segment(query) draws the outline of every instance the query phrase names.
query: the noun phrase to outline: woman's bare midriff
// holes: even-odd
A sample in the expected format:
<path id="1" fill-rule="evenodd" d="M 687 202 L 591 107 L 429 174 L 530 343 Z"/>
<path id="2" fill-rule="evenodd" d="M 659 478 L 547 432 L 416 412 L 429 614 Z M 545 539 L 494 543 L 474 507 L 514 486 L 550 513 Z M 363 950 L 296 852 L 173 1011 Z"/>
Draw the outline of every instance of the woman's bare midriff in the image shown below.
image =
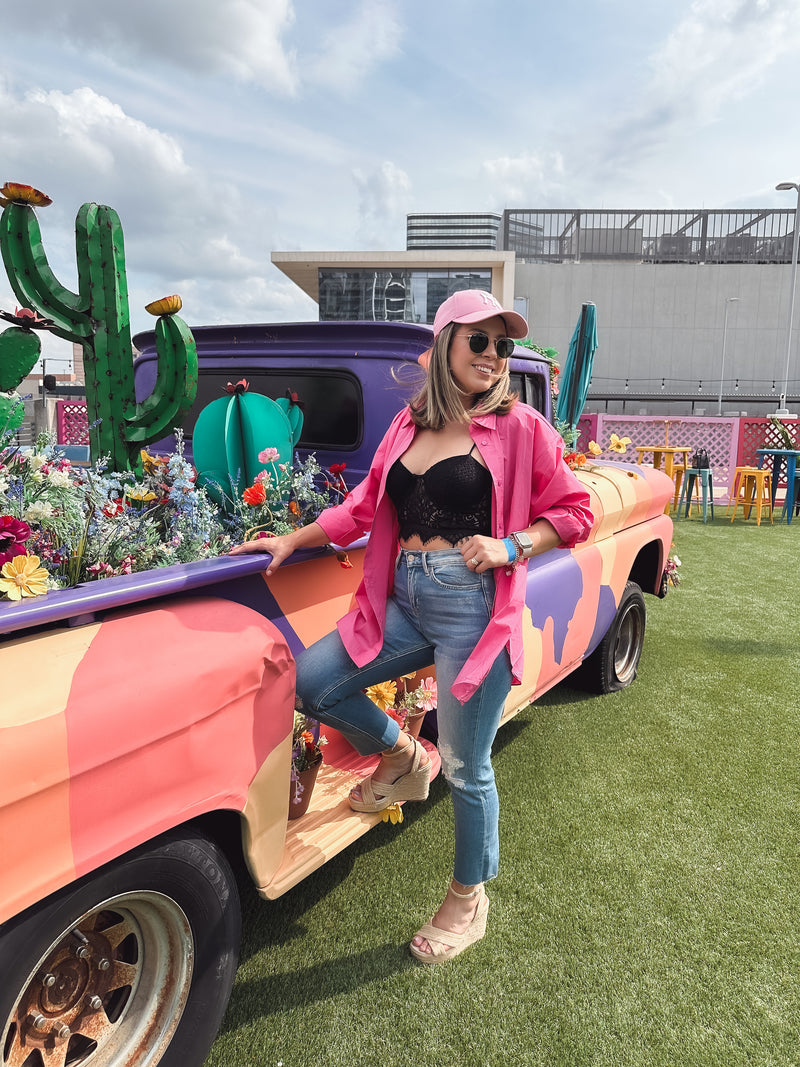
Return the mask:
<path id="1" fill-rule="evenodd" d="M 432 538 L 425 542 L 418 536 L 414 536 L 408 539 L 400 539 L 399 544 L 403 549 L 415 551 L 428 551 L 451 550 L 458 548 L 458 544 L 454 545 L 442 538 Z"/>

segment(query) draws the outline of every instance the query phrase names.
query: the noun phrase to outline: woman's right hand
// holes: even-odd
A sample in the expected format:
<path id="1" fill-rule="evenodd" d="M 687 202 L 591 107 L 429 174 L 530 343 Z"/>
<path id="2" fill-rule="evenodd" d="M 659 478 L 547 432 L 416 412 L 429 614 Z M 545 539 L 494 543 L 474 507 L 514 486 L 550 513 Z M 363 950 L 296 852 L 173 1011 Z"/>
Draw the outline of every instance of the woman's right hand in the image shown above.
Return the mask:
<path id="1" fill-rule="evenodd" d="M 260 553 L 268 553 L 273 557 L 264 570 L 268 577 L 275 572 L 284 560 L 288 558 L 296 549 L 295 534 L 278 536 L 260 537 L 237 545 L 230 549 L 228 554 L 232 555 Z"/>

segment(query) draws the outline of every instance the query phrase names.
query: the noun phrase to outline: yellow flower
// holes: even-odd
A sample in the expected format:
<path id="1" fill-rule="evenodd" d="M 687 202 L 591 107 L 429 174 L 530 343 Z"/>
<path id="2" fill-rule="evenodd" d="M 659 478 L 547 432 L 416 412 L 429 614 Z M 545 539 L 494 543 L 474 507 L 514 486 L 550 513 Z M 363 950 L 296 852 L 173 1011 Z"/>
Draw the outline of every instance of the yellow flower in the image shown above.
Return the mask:
<path id="1" fill-rule="evenodd" d="M 396 682 L 393 680 L 376 684 L 367 688 L 365 692 L 368 697 L 379 707 L 385 711 L 390 707 L 393 706 L 396 695 Z"/>
<path id="2" fill-rule="evenodd" d="M 623 454 L 627 451 L 626 446 L 631 443 L 630 437 L 624 437 L 620 438 L 617 434 L 613 433 L 610 436 L 610 449 L 618 453 Z"/>
<path id="3" fill-rule="evenodd" d="M 136 488 L 134 489 L 126 489 L 126 497 L 130 500 L 138 502 L 148 502 L 157 499 L 155 492 L 141 488 Z"/>
<path id="4" fill-rule="evenodd" d="M 595 456 L 601 455 L 603 450 L 601 446 L 596 443 L 598 442 L 591 440 L 588 445 L 588 450 Z"/>
<path id="5" fill-rule="evenodd" d="M 146 473 L 152 475 L 158 472 L 159 468 L 166 467 L 168 460 L 166 456 L 154 456 L 149 454 L 146 450 L 142 449 L 140 452 L 140 456 L 143 468 Z"/>
<path id="6" fill-rule="evenodd" d="M 20 554 L 4 564 L 0 570 L 0 592 L 4 592 L 10 600 L 19 601 L 23 597 L 30 597 L 46 593 L 47 589 L 48 572 L 40 566 L 40 558 L 35 555 Z"/>
<path id="7" fill-rule="evenodd" d="M 381 817 L 382 821 L 394 824 L 402 823 L 404 819 L 402 809 L 399 803 L 393 803 L 381 811 Z"/>

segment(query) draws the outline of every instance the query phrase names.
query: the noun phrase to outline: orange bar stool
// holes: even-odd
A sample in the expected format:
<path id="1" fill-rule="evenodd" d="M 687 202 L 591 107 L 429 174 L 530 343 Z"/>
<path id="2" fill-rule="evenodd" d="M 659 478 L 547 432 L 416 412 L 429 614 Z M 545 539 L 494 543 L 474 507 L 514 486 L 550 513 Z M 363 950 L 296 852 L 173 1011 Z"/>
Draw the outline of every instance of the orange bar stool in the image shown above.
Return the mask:
<path id="1" fill-rule="evenodd" d="M 770 521 L 773 522 L 773 512 L 771 488 L 771 472 L 753 467 L 737 467 L 735 472 L 734 487 L 728 509 L 733 502 L 734 508 L 731 523 L 735 518 L 740 505 L 743 510 L 743 518 L 749 519 L 752 507 L 756 507 L 756 523 L 760 526 L 762 509 L 766 507 L 769 511 Z M 735 502 L 732 496 L 736 490 Z"/>
<path id="2" fill-rule="evenodd" d="M 734 476 L 731 485 L 728 503 L 726 511 L 726 515 L 730 513 L 730 510 L 738 496 L 740 485 L 746 474 L 757 471 L 758 467 L 744 465 L 735 467 Z"/>

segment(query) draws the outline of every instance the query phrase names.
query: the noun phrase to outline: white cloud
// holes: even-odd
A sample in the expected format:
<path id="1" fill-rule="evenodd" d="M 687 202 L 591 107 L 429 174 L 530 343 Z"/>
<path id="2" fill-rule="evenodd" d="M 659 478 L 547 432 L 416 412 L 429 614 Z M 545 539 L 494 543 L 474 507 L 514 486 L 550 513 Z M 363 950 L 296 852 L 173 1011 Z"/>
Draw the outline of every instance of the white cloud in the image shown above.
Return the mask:
<path id="1" fill-rule="evenodd" d="M 16 31 L 61 36 L 84 50 L 111 52 L 121 65 L 134 65 L 143 58 L 160 60 L 199 75 L 221 74 L 256 83 L 271 91 L 290 94 L 298 88 L 295 52 L 285 49 L 282 39 L 295 20 L 291 0 L 222 0 L 138 0 L 134 2 L 97 4 L 96 0 L 39 0 L 34 18 L 17 21 Z"/>
<path id="2" fill-rule="evenodd" d="M 607 129 L 596 176 L 601 182 L 643 160 L 666 141 L 693 133 L 717 120 L 735 102 L 752 93 L 782 57 L 800 51 L 800 7 L 795 0 L 694 0 L 689 11 L 650 58 L 650 80 L 636 91 L 636 105 Z"/>
<path id="3" fill-rule="evenodd" d="M 354 170 L 353 175 L 359 194 L 359 220 L 358 236 L 364 247 L 379 249 L 386 247 L 397 247 L 397 230 L 400 225 L 405 232 L 405 216 L 409 208 L 411 182 L 406 172 L 387 160 L 381 166 L 366 174 L 360 170 Z"/>
<path id="4" fill-rule="evenodd" d="M 273 301 L 263 279 L 269 268 L 271 211 L 251 195 L 246 198 L 236 183 L 198 173 L 188 164 L 176 139 L 126 114 L 119 106 L 85 86 L 71 93 L 34 91 L 19 99 L 0 84 L 0 113 L 5 115 L 0 141 L 6 179 L 31 183 L 53 196 L 53 206 L 38 211 L 43 243 L 51 268 L 64 286 L 76 289 L 74 219 L 81 202 L 90 201 L 112 205 L 122 219 L 133 329 L 144 329 L 149 323 L 141 309 L 149 300 L 180 290 L 188 319 L 200 320 L 212 311 L 231 322 L 247 303 L 241 294 L 259 294 L 255 301 L 268 309 L 284 301 L 279 288 Z M 190 306 L 192 289 L 203 294 L 204 305 Z M 0 292 L 0 306 L 13 302 Z"/>
<path id="5" fill-rule="evenodd" d="M 321 51 L 310 59 L 308 65 L 308 77 L 311 82 L 343 92 L 352 92 L 381 61 L 398 53 L 402 32 L 401 27 L 395 13 L 395 6 L 387 0 L 362 0 L 361 4 L 348 21 L 329 30 L 324 37 Z"/>
<path id="6" fill-rule="evenodd" d="M 651 58 L 652 76 L 651 93 L 664 104 L 669 100 L 679 104 L 691 101 L 700 119 L 706 121 L 713 118 L 726 103 L 748 92 L 763 79 L 767 71 L 785 52 L 797 48 L 800 38 L 800 8 L 795 0 L 695 0 L 687 17 L 683 19 Z"/>
<path id="7" fill-rule="evenodd" d="M 484 161 L 483 170 L 490 182 L 489 206 L 496 211 L 511 205 L 515 206 L 538 202 L 559 186 L 564 173 L 564 164 L 561 154 L 557 152 L 548 152 L 537 155 L 530 153 L 517 156 L 506 156 Z"/>

